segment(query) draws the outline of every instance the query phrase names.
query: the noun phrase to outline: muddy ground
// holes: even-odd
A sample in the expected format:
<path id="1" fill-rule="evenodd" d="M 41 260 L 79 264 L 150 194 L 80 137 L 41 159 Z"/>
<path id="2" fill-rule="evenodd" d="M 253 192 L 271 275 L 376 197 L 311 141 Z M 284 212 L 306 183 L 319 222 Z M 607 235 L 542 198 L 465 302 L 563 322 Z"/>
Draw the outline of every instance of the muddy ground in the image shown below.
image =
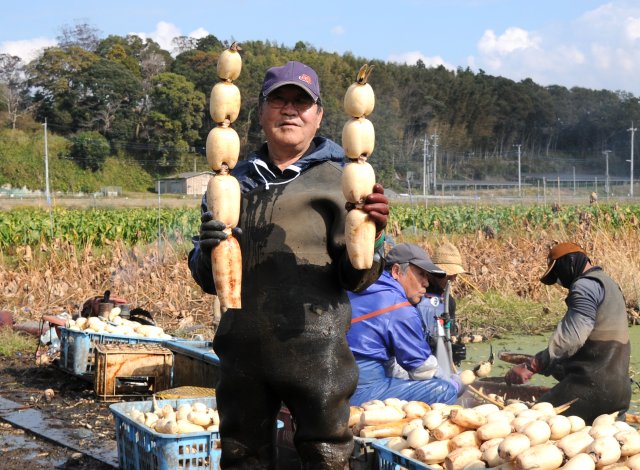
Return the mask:
<path id="1" fill-rule="evenodd" d="M 0 357 L 0 468 L 7 470 L 73 469 L 78 470 L 111 470 L 117 467 L 117 456 L 114 420 L 108 408 L 109 404 L 96 401 L 91 384 L 67 373 L 53 365 L 39 366 L 35 364 L 35 349 L 38 341 L 34 337 L 34 354 L 18 354 L 12 358 Z M 48 389 L 53 390 L 53 397 L 47 399 L 44 392 Z M 9 421 L 18 421 L 26 430 Z M 88 455 L 99 457 L 94 459 Z"/>

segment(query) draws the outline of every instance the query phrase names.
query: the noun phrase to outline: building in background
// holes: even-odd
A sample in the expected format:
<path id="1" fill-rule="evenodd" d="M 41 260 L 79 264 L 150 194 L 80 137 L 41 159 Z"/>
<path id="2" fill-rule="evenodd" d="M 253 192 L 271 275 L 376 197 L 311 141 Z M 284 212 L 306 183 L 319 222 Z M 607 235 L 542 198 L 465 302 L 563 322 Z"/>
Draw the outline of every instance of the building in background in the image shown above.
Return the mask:
<path id="1" fill-rule="evenodd" d="M 167 193 L 201 196 L 206 190 L 208 182 L 212 174 L 210 171 L 204 171 L 202 172 L 190 172 L 182 173 L 172 177 L 163 178 L 158 181 L 158 191 L 162 194 L 169 194 Z"/>

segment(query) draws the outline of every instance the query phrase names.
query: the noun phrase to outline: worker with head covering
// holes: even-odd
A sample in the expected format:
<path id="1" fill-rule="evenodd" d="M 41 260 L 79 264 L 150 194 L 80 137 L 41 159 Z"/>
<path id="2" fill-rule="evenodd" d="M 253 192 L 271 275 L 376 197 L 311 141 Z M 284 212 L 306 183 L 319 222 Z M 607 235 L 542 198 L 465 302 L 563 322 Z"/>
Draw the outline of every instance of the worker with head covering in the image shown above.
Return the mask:
<path id="1" fill-rule="evenodd" d="M 350 403 L 355 406 L 374 399 L 394 398 L 421 401 L 431 404 L 437 402 L 452 404 L 462 390 L 462 384 L 457 374 L 445 379 L 439 377 L 438 363 L 425 337 L 421 317 L 415 306 L 423 297 L 429 283 L 427 273 L 442 277 L 446 274 L 434 265 L 426 252 L 416 244 L 402 243 L 393 247 L 385 258 L 385 270 L 376 282 L 360 293 L 349 292 L 352 309 L 351 327 L 347 334 L 347 340 L 356 360 L 359 370 L 358 386 Z M 405 376 L 400 376 L 395 369 L 399 369 Z"/>
<path id="2" fill-rule="evenodd" d="M 432 257 L 433 263 L 447 274 L 443 277 L 428 275 L 429 285 L 423 298 L 417 306 L 423 320 L 427 337 L 432 349 L 436 349 L 438 336 L 444 334 L 444 328 L 449 328 L 450 336 L 457 336 L 456 315 L 456 302 L 452 295 L 445 291 L 446 285 L 454 282 L 459 274 L 463 274 L 467 272 L 463 265 L 462 257 L 457 247 L 450 242 L 446 242 L 436 247 Z M 461 343 L 457 342 L 451 345 L 453 360 L 455 364 L 459 366 L 462 360 L 466 359 L 466 347 Z M 443 317 L 448 313 L 448 319 Z"/>
<path id="3" fill-rule="evenodd" d="M 576 243 L 558 243 L 550 249 L 547 259 L 547 270 L 540 280 L 547 285 L 558 284 L 569 291 L 566 299 L 567 311 L 549 340 L 548 347 L 525 362 L 510 369 L 505 378 L 507 383 L 516 384 L 526 383 L 536 373 L 551 375 L 559 381 L 551 390 L 539 397 L 538 401 L 549 402 L 556 406 L 578 399 L 566 412 L 583 418 L 589 424 L 599 415 L 617 412 L 621 419 L 630 405 L 631 385 L 629 375 L 630 347 L 626 306 L 620 287 L 598 266 L 592 265 L 586 251 Z"/>
<path id="4" fill-rule="evenodd" d="M 317 134 L 324 115 L 317 72 L 306 64 L 292 61 L 266 70 L 258 101 L 257 115 L 267 141 L 233 169 L 232 173 L 239 181 L 242 193 L 240 216 L 242 263 L 242 307 L 224 310 L 214 340 L 214 349 L 220 360 L 220 377 L 215 391 L 221 423 L 221 469 L 271 469 L 275 467 L 276 455 L 273 437 L 281 404 L 285 404 L 296 424 L 293 440 L 303 468 L 343 470 L 353 450 L 353 436 L 348 426 L 349 402 L 357 381 L 357 368 L 345 337 L 351 314 L 347 291 L 361 291 L 377 279 L 382 269 L 381 251 L 389 206 L 381 184 L 374 185 L 362 208 L 376 226 L 378 243 L 373 247 L 378 253 L 370 269 L 357 269 L 349 261 L 344 235 L 347 212 L 340 185 L 345 151 L 334 142 Z M 206 293 L 217 293 L 212 273 L 211 252 L 227 235 L 225 222 L 214 219 L 205 195 L 202 201 L 200 231 L 189 257 L 189 265 L 194 279 Z"/>

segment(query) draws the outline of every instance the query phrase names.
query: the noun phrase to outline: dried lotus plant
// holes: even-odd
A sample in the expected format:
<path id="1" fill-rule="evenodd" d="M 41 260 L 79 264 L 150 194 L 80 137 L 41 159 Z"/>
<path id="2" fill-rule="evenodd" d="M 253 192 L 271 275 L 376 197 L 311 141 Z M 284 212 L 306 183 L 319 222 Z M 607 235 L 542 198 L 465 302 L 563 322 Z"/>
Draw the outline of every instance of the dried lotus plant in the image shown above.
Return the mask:
<path id="1" fill-rule="evenodd" d="M 229 48 L 221 53 L 217 65 L 217 73 L 220 80 L 212 89 L 210 97 L 210 116 L 218 124 L 208 134 L 206 142 L 207 161 L 214 173 L 208 182 L 206 203 L 215 220 L 221 221 L 226 225 L 225 232 L 228 237 L 212 250 L 211 256 L 213 276 L 218 298 L 222 309 L 241 308 L 242 257 L 238 240 L 233 236 L 232 229 L 237 226 L 240 214 L 241 192 L 238 180 L 230 174 L 239 159 L 240 143 L 237 132 L 230 126 L 239 116 L 241 102 L 240 91 L 233 82 L 240 74 L 242 63 L 238 45 L 234 42 Z"/>
<path id="2" fill-rule="evenodd" d="M 373 110 L 375 102 L 374 92 L 367 80 L 374 67 L 364 64 L 357 74 L 356 81 L 350 85 L 345 94 L 343 103 L 345 111 L 351 118 L 345 123 L 342 133 L 342 145 L 349 161 L 344 170 L 342 178 L 342 189 L 344 197 L 356 207 L 347 214 L 345 232 L 347 250 L 351 263 L 356 269 L 367 269 L 372 266 L 376 231 L 374 223 L 362 208 L 365 197 L 372 192 L 375 181 L 375 174 L 373 169 L 367 161 L 374 149 L 375 135 L 372 123 L 366 118 Z"/>

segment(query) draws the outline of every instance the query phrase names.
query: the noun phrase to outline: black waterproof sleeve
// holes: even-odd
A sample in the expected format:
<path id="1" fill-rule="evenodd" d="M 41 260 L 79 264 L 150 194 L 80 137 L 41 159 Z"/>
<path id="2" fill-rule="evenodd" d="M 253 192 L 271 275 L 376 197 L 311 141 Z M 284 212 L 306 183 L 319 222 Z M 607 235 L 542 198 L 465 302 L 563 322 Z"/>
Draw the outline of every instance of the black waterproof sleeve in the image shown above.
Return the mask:
<path id="1" fill-rule="evenodd" d="M 195 247 L 190 251 L 188 261 L 189 267 L 193 278 L 203 291 L 209 294 L 215 295 L 216 291 L 213 279 L 211 259 L 206 256 L 205 257 L 200 249 L 198 237 L 193 237 L 192 241 Z"/>

